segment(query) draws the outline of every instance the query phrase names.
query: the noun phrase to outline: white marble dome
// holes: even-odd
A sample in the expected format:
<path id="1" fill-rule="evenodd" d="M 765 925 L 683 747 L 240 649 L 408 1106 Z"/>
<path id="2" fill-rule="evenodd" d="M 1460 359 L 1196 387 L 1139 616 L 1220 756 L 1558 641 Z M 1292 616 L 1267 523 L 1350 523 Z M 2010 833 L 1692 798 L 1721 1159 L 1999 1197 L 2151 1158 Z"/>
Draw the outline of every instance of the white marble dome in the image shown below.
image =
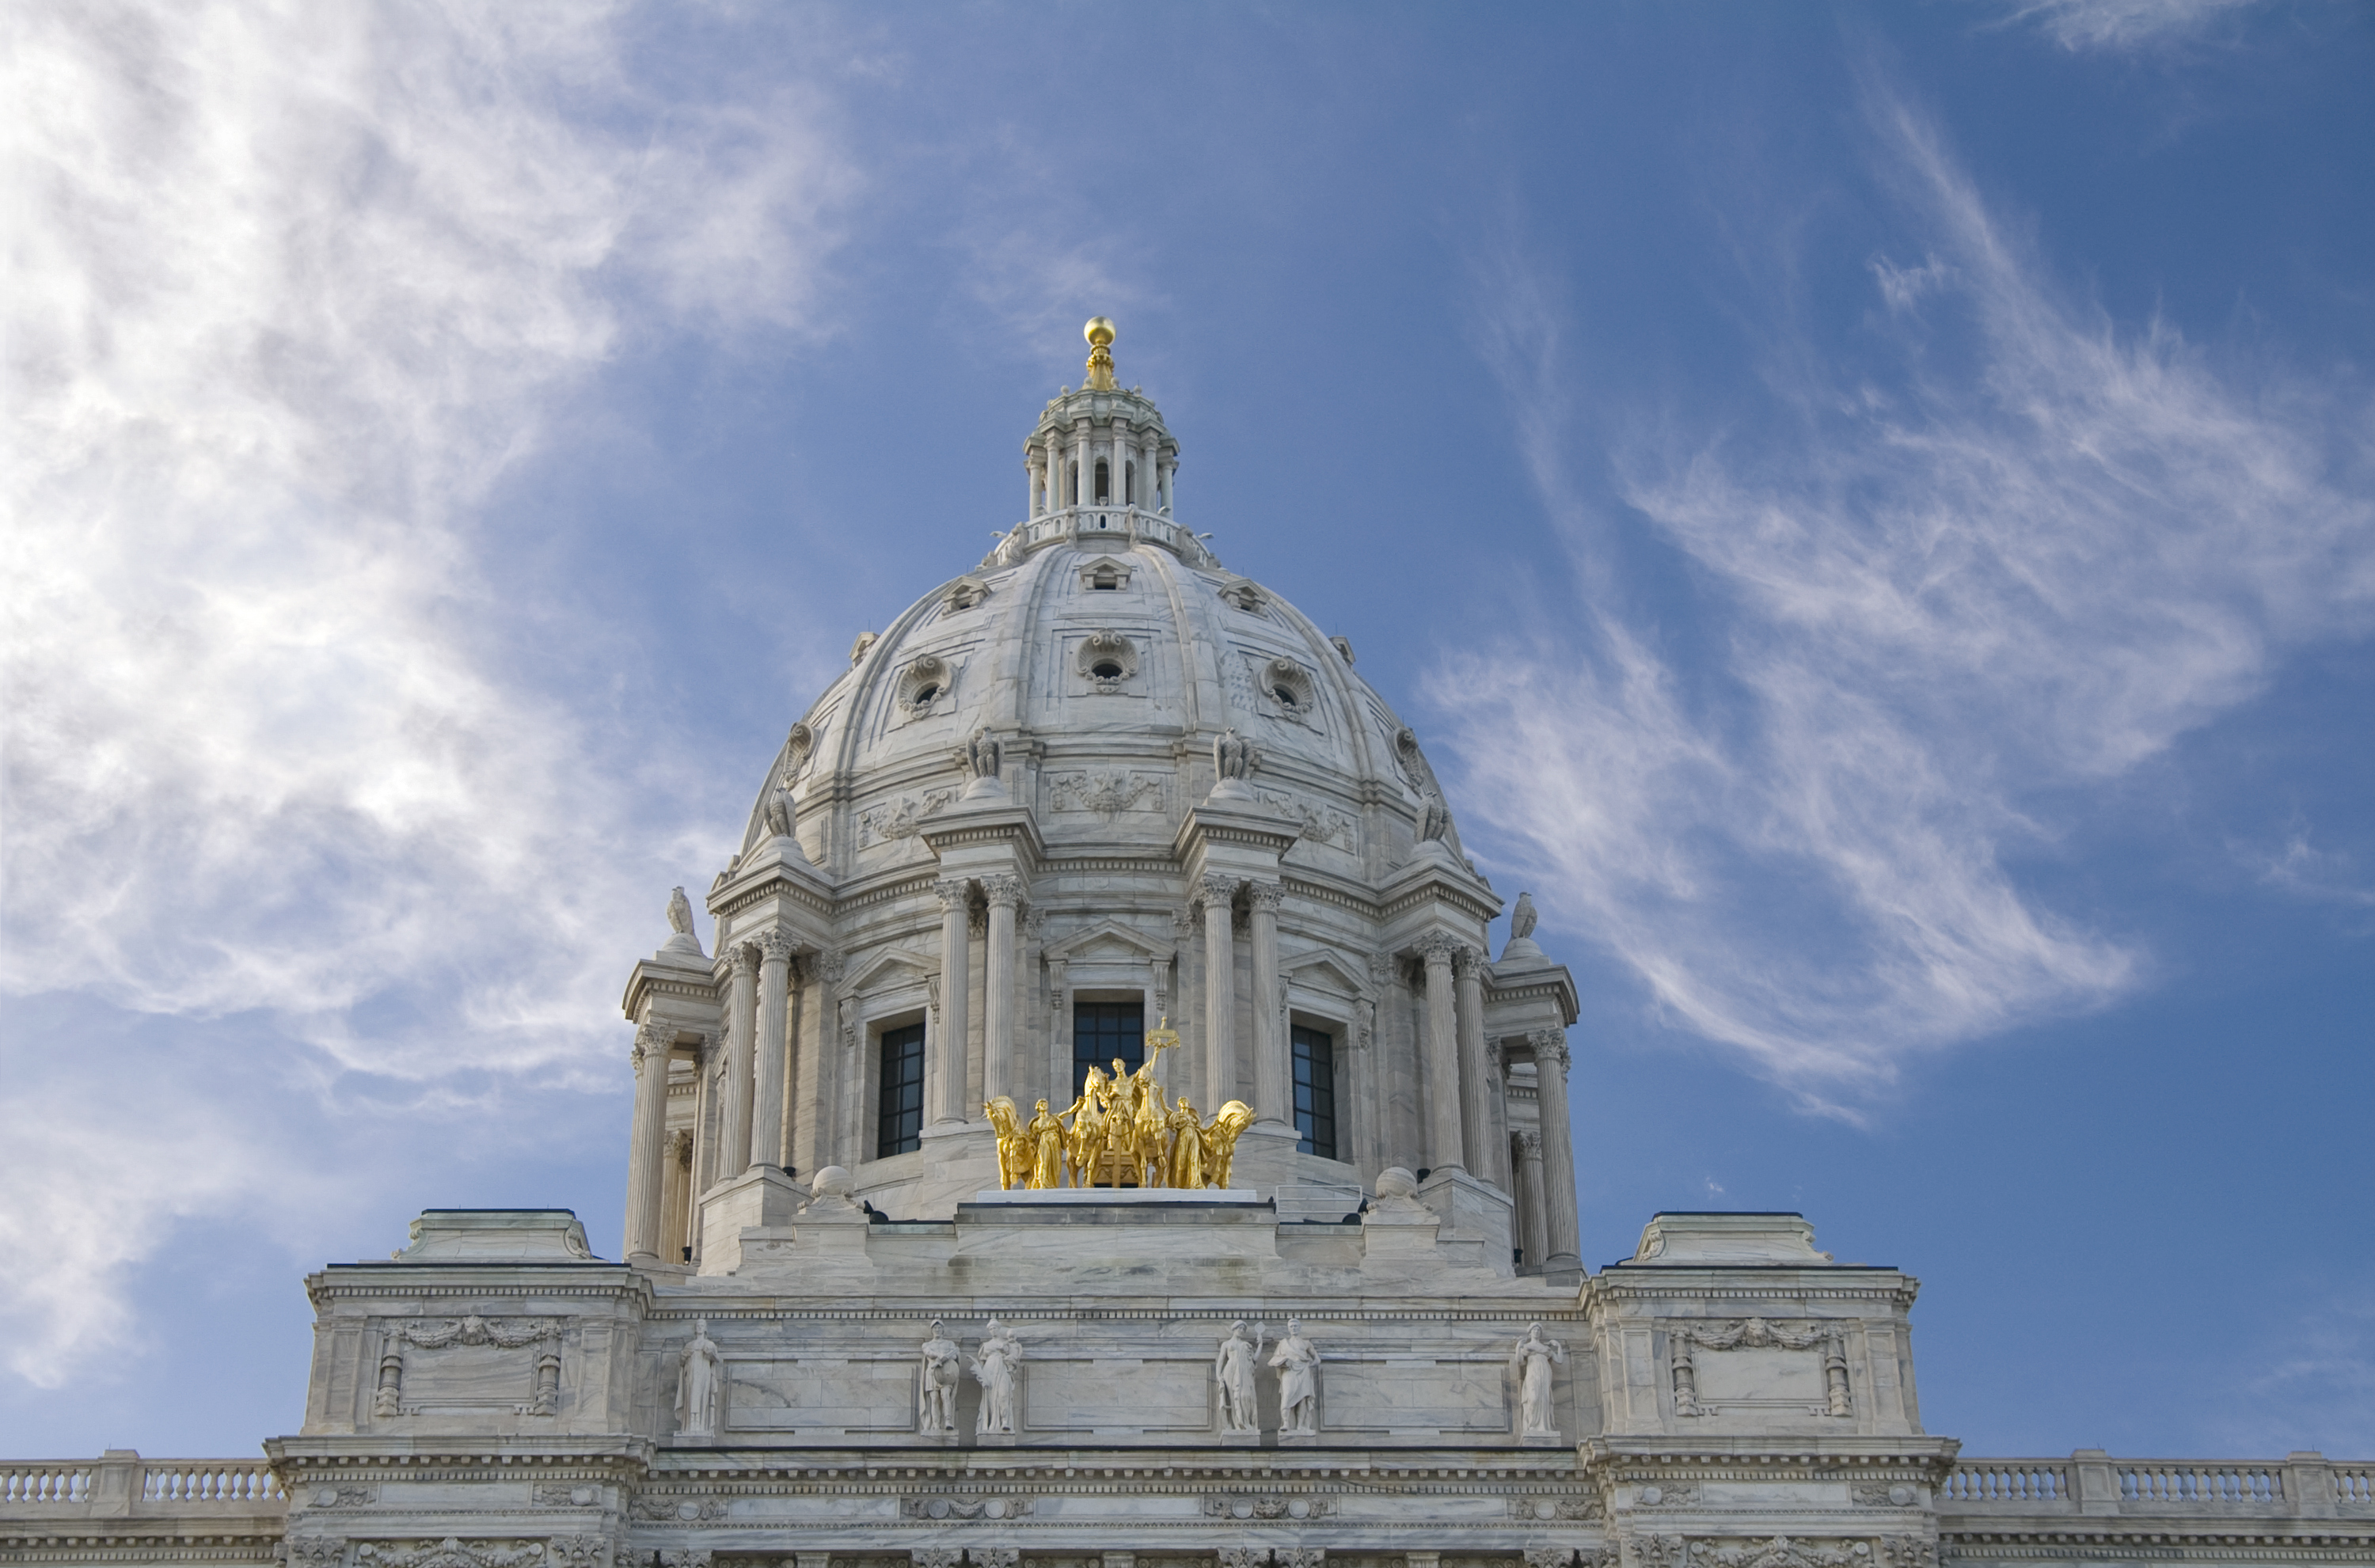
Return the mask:
<path id="1" fill-rule="evenodd" d="M 1049 843 L 1169 843 L 1185 808 L 1211 788 L 1213 742 L 1231 728 L 1253 744 L 1258 760 L 1250 784 L 1255 798 L 1301 824 L 1290 859 L 1353 877 L 1376 877 L 1409 855 L 1436 787 L 1415 737 L 1353 666 L 1350 643 L 1333 640 L 1282 595 L 1225 570 L 1203 545 L 1163 515 L 1124 508 L 1045 517 L 1026 525 L 976 570 L 935 587 L 871 641 L 795 727 L 750 811 L 746 849 L 766 837 L 765 805 L 777 779 L 792 784 L 803 846 L 819 866 L 863 876 L 924 852 L 914 830 L 960 797 L 968 781 L 958 755 L 976 733 L 1000 741 L 1009 792 L 1034 803 Z"/>

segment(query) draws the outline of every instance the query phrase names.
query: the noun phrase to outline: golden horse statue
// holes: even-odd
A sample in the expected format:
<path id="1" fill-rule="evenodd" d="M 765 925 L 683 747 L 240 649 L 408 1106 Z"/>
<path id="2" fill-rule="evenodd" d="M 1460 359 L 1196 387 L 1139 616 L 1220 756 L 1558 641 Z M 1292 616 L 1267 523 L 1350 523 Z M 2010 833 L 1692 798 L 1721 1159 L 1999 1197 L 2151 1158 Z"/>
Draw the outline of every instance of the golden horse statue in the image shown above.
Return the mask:
<path id="1" fill-rule="evenodd" d="M 1001 1094 L 985 1102 L 985 1112 L 996 1133 L 998 1162 L 1001 1190 L 1010 1190 L 1028 1183 L 1032 1163 L 1031 1149 L 1020 1120 L 1018 1109 L 1011 1098 Z"/>
<path id="2" fill-rule="evenodd" d="M 1223 1104 L 1216 1114 L 1212 1123 L 1201 1130 L 1205 1168 L 1205 1185 L 1225 1189 L 1231 1185 L 1234 1151 L 1238 1138 L 1256 1117 L 1252 1109 L 1241 1101 L 1233 1100 Z"/>

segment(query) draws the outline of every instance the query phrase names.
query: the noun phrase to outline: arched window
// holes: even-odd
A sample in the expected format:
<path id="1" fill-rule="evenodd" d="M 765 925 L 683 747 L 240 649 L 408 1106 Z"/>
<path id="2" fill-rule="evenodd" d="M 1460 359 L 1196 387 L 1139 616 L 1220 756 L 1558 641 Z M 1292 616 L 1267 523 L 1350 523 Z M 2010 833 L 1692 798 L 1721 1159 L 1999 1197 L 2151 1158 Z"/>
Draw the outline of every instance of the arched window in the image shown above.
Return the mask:
<path id="1" fill-rule="evenodd" d="M 1136 466 L 1134 462 L 1126 462 L 1124 466 L 1124 504 L 1135 504 L 1138 500 L 1136 479 Z"/>
<path id="2" fill-rule="evenodd" d="M 1109 503 L 1111 497 L 1110 472 L 1108 461 L 1101 458 L 1096 461 L 1094 471 L 1094 499 L 1098 504 Z"/>

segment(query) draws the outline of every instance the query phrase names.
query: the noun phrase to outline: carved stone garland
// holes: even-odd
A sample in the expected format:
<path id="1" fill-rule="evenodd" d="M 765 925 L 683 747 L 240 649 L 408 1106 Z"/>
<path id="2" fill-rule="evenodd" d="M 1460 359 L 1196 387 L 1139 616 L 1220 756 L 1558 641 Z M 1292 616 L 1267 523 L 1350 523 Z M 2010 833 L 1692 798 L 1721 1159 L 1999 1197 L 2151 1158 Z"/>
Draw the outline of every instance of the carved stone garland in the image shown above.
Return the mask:
<path id="1" fill-rule="evenodd" d="M 519 1349 L 538 1344 L 531 1402 L 517 1407 L 517 1413 L 542 1416 L 557 1415 L 561 1363 L 558 1326 L 549 1320 L 529 1320 L 514 1323 L 473 1315 L 438 1324 L 413 1322 L 391 1330 L 383 1347 L 373 1400 L 374 1416 L 390 1417 L 410 1413 L 401 1406 L 405 1345 L 433 1350 L 455 1345 Z"/>
<path id="2" fill-rule="evenodd" d="M 1698 1350 L 1722 1351 L 1739 1349 L 1823 1350 L 1825 1364 L 1826 1407 L 1813 1413 L 1846 1418 L 1853 1415 L 1843 1337 L 1838 1329 L 1811 1324 L 1795 1328 L 1754 1317 L 1726 1325 L 1694 1327 L 1677 1326 L 1670 1330 L 1670 1352 L 1675 1414 L 1688 1419 L 1704 1415 L 1698 1400 L 1696 1354 Z"/>

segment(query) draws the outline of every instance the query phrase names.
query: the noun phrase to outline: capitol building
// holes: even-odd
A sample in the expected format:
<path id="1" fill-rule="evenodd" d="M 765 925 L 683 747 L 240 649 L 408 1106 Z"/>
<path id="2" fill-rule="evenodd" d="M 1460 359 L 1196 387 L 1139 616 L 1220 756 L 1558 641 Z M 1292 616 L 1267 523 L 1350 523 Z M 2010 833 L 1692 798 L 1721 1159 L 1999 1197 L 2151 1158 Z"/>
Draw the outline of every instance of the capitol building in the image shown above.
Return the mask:
<path id="1" fill-rule="evenodd" d="M 1911 1274 L 1836 1261 L 1799 1214 L 1673 1212 L 1647 1216 L 1630 1256 L 1587 1260 L 1579 1239 L 1569 1099 L 1575 981 L 1534 938 L 1531 902 L 1479 873 L 1420 737 L 1360 674 L 1353 646 L 1219 560 L 1177 497 L 1181 448 L 1152 400 L 1115 375 L 1110 324 L 1093 321 L 1084 383 L 1046 404 L 1022 443 L 1028 504 L 991 549 L 865 636 L 755 776 L 739 846 L 705 889 L 677 890 L 656 951 L 622 961 L 633 1093 L 624 1236 L 589 1238 L 568 1210 L 428 1210 L 391 1258 L 326 1266 L 306 1281 L 317 1315 L 307 1402 L 248 1459 L 93 1458 L 0 1462 L 0 1562 L 298 1568 L 1887 1568 L 2143 1562 L 2375 1564 L 2375 1465 L 2304 1453 L 2254 1459 L 1976 1458 L 1925 1426 L 1916 1388 Z"/>

